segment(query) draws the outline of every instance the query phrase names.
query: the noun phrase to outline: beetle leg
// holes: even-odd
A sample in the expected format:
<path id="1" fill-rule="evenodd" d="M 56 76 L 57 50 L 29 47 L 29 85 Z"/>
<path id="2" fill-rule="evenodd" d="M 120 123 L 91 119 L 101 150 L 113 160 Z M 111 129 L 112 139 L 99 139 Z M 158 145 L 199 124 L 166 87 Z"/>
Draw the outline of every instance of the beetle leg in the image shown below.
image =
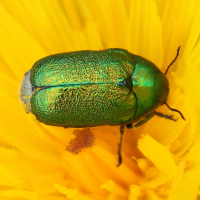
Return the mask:
<path id="1" fill-rule="evenodd" d="M 131 123 L 129 124 L 128 124 L 125 126 L 129 129 L 133 128 L 133 124 Z"/>
<path id="2" fill-rule="evenodd" d="M 163 117 L 167 119 L 169 119 L 173 121 L 177 121 L 177 119 L 175 119 L 174 120 L 173 115 L 165 115 L 162 113 L 154 111 L 156 113 L 154 114 L 160 117 Z"/>
<path id="3" fill-rule="evenodd" d="M 142 125 L 148 121 L 150 119 L 156 114 L 155 111 L 153 112 L 146 116 L 147 117 L 142 120 L 138 122 L 138 123 L 133 126 L 134 128 L 138 127 Z"/>
<path id="4" fill-rule="evenodd" d="M 145 123 L 155 115 L 160 116 L 158 117 L 163 117 L 167 119 L 169 119 L 173 121 L 175 121 L 177 120 L 173 118 L 173 115 L 165 115 L 162 113 L 154 111 L 155 112 L 153 112 L 146 116 L 146 118 L 144 118 L 144 119 L 140 121 L 136 124 L 133 126 L 135 128 L 140 126 L 144 124 Z M 129 123 L 127 128 L 130 127 Z"/>
<path id="5" fill-rule="evenodd" d="M 120 128 L 120 140 L 118 150 L 118 163 L 117 167 L 119 167 L 120 166 L 122 162 L 121 150 L 123 135 L 125 126 L 123 124 Z"/>

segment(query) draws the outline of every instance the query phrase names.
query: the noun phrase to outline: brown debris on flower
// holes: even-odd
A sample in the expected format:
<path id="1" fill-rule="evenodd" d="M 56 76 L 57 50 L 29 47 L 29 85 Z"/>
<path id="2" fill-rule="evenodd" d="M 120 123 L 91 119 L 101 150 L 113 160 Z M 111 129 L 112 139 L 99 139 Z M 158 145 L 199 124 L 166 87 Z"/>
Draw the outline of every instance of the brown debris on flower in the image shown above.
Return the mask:
<path id="1" fill-rule="evenodd" d="M 83 148 L 92 147 L 94 142 L 94 136 L 92 132 L 91 132 L 89 128 L 85 128 L 81 130 L 77 129 L 75 129 L 73 133 L 76 137 L 70 141 L 68 146 L 66 147 L 66 151 L 68 151 L 74 154 L 78 154 Z"/>

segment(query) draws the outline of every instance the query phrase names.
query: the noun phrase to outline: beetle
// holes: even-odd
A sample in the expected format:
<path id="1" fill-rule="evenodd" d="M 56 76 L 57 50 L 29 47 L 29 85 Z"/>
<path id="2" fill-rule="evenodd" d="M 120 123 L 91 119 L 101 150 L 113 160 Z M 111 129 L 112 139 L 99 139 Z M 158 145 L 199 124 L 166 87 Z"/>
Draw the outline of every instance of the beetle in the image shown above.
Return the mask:
<path id="1" fill-rule="evenodd" d="M 48 56 L 37 61 L 33 66 L 24 76 L 20 90 L 20 100 L 26 112 L 34 114 L 38 121 L 48 125 L 66 127 L 75 127 L 77 128 L 109 125 L 113 126 L 120 125 L 120 141 L 118 151 L 118 166 L 122 163 L 121 151 L 122 139 L 125 126 L 128 128 L 137 127 L 143 124 L 155 115 L 176 121 L 170 116 L 155 111 L 158 106 L 165 104 L 173 111 L 179 112 L 182 118 L 185 119 L 180 111 L 170 108 L 166 102 L 169 92 L 169 83 L 166 75 L 169 68 L 177 58 L 179 53 L 180 47 L 179 47 L 175 58 L 166 70 L 165 74 L 160 71 L 154 63 L 140 56 L 131 53 L 123 49 L 109 49 L 98 51 L 89 51 L 89 50 L 55 54 Z"/>

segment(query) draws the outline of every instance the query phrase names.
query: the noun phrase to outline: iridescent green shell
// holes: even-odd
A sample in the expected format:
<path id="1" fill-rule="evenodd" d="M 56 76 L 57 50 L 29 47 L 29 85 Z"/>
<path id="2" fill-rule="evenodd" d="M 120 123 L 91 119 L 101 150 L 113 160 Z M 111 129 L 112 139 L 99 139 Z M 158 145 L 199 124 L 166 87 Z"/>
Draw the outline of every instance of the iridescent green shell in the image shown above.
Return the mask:
<path id="1" fill-rule="evenodd" d="M 134 55 L 122 49 L 109 49 L 101 51 L 82 51 L 58 54 L 53 55 L 40 59 L 35 63 L 30 71 L 26 74 L 22 84 L 20 98 L 27 112 L 33 113 L 40 122 L 50 125 L 68 127 L 87 127 L 107 125 L 124 125 L 136 122 L 145 117 L 154 110 L 167 99 L 168 93 L 168 82 L 164 74 L 151 62 L 139 56 Z M 31 83 L 26 83 L 28 79 Z"/>

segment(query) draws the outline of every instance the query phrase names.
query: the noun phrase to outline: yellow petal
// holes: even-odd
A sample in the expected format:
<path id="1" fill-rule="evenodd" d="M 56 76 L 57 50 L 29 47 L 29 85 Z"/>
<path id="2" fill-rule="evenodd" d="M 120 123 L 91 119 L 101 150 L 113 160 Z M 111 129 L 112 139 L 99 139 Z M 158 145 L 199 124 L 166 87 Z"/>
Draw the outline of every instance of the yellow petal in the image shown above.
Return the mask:
<path id="1" fill-rule="evenodd" d="M 165 174 L 166 174 L 168 180 L 170 180 L 174 177 L 176 170 L 176 165 L 170 152 L 167 148 L 163 146 L 148 135 L 144 135 L 138 142 L 138 147 L 145 156 L 153 162 L 158 169 L 159 170 Z"/>

